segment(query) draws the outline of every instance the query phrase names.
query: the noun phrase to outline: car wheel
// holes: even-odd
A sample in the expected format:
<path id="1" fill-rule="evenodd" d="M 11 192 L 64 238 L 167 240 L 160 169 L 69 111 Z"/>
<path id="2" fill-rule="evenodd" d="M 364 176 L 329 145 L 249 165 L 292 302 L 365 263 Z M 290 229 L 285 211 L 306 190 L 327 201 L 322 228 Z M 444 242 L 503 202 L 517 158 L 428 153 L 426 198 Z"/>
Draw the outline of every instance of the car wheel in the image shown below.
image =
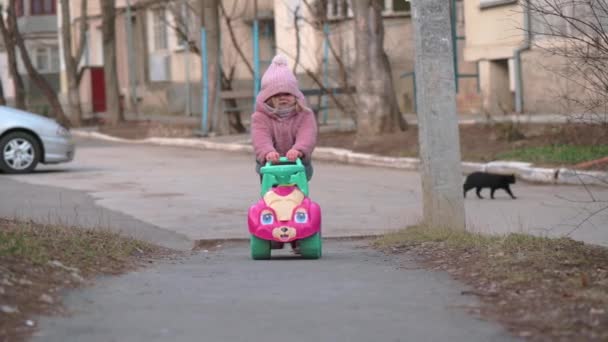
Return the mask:
<path id="1" fill-rule="evenodd" d="M 14 174 L 27 173 L 32 171 L 37 165 L 40 160 L 41 149 L 36 139 L 30 134 L 23 132 L 13 132 L 8 134 L 0 140 L 0 170 L 6 173 Z"/>

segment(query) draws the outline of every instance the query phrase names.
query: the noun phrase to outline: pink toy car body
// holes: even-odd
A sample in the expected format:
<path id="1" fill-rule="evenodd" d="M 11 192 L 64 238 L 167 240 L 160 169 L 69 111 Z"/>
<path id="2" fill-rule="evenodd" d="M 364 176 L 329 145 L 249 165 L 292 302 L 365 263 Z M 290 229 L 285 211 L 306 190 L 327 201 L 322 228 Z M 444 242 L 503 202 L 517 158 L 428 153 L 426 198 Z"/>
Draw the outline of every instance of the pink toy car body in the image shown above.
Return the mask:
<path id="1" fill-rule="evenodd" d="M 248 224 L 250 233 L 258 238 L 272 241 L 272 240 L 284 243 L 307 238 L 319 232 L 321 228 L 321 211 L 319 205 L 306 196 L 295 186 L 278 186 L 268 190 L 268 192 L 255 204 L 250 207 L 248 217 Z"/>
<path id="2" fill-rule="evenodd" d="M 250 234 L 250 241 L 251 257 L 255 260 L 266 260 L 271 258 L 271 250 L 283 248 L 285 243 L 290 243 L 296 253 L 307 259 L 319 259 L 322 255 L 321 220 L 321 211 L 319 205 L 309 198 L 308 180 L 301 160 L 290 161 L 285 157 L 281 157 L 278 163 L 268 163 L 260 169 L 262 181 L 260 194 L 262 198 L 249 208 L 248 223 Z"/>

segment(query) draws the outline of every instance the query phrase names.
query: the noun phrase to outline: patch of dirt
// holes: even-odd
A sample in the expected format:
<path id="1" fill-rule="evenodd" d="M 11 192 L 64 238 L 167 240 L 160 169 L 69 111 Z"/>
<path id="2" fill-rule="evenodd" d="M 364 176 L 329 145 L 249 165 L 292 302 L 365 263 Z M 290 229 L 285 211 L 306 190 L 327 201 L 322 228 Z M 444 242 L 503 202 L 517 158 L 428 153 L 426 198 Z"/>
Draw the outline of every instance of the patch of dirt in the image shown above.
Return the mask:
<path id="1" fill-rule="evenodd" d="M 32 222 L 22 222 L 0 218 L 0 341 L 25 341 L 36 330 L 37 322 L 33 320 L 33 316 L 40 315 L 67 314 L 61 304 L 61 292 L 68 289 L 91 285 L 95 277 L 102 275 L 117 275 L 152 263 L 162 258 L 179 257 L 178 252 L 120 237 L 115 234 L 79 229 L 71 227 L 67 228 L 37 224 Z"/>
<path id="2" fill-rule="evenodd" d="M 151 121 L 129 121 L 116 126 L 105 125 L 99 126 L 99 132 L 102 133 L 125 139 L 144 139 L 150 137 L 191 137 L 195 136 L 195 131 L 201 128 L 197 125 L 189 124 L 163 123 Z"/>
<path id="3" fill-rule="evenodd" d="M 419 241 L 403 243 L 383 249 L 389 253 L 407 253 L 428 269 L 446 271 L 454 278 L 468 285 L 471 289 L 460 294 L 479 297 L 480 306 L 468 308 L 471 313 L 483 319 L 499 321 L 514 335 L 530 341 L 608 341 L 608 249 L 564 238 L 521 246 L 514 242 L 510 248 L 500 249 L 486 248 L 472 244 L 465 246 L 455 246 L 439 241 Z"/>
<path id="4" fill-rule="evenodd" d="M 572 124 L 566 125 L 550 124 L 522 124 L 518 126 L 510 124 L 477 124 L 473 125 L 459 125 L 462 159 L 468 161 L 488 162 L 496 159 L 497 154 L 519 148 L 544 146 L 556 144 L 598 145 L 608 145 L 608 130 L 605 126 L 595 125 Z M 344 148 L 360 152 L 399 157 L 418 157 L 418 130 L 416 126 L 410 126 L 408 131 L 369 137 L 362 141 L 356 141 L 355 132 L 335 133 L 321 133 L 317 145 Z"/>
<path id="5" fill-rule="evenodd" d="M 594 160 L 584 162 L 573 166 L 574 168 L 584 170 L 608 170 L 608 156 L 606 157 Z"/>

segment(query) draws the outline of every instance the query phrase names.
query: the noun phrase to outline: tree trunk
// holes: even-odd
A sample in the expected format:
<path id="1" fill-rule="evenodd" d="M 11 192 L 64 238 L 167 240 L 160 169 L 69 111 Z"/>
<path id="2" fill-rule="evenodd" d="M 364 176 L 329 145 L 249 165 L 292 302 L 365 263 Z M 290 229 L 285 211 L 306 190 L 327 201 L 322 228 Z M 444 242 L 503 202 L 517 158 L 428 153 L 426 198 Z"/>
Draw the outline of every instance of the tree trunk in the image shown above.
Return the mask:
<path id="1" fill-rule="evenodd" d="M 66 75 L 68 83 L 68 102 L 70 110 L 70 116 L 75 126 L 80 126 L 82 123 L 82 114 L 79 87 L 78 66 L 78 61 L 80 58 L 79 52 L 76 53 L 76 57 L 72 54 L 73 48 L 72 44 L 71 23 L 69 4 L 69 0 L 61 0 L 62 18 L 62 29 L 61 33 L 66 71 Z M 86 28 L 86 5 L 87 1 L 83 0 L 80 4 L 85 4 L 81 7 L 82 13 L 81 21 Z M 82 47 L 86 31 L 82 29 L 82 23 L 81 25 L 80 37 L 81 36 L 80 44 L 77 50 L 82 51 Z"/>
<path id="2" fill-rule="evenodd" d="M 355 84 L 357 91 L 357 142 L 365 138 L 382 133 L 387 133 L 406 129 L 407 125 L 400 112 L 393 86 L 390 64 L 383 47 L 384 33 L 382 16 L 383 0 L 353 0 L 353 10 L 355 18 L 355 47 L 356 51 L 355 72 Z"/>
<path id="3" fill-rule="evenodd" d="M 52 110 L 54 118 L 61 124 L 70 127 L 70 120 L 66 117 L 62 107 L 58 99 L 56 91 L 51 86 L 44 77 L 41 76 L 34 67 L 25 46 L 24 41 L 19 31 L 16 21 L 16 16 L 13 9 L 15 0 L 11 0 L 11 4 L 8 18 L 10 27 L 14 28 L 14 37 L 17 45 L 23 62 L 30 78 L 43 93 L 47 99 Z"/>
<path id="4" fill-rule="evenodd" d="M 202 12 L 201 21 L 207 33 L 208 87 L 208 111 L 211 124 L 209 125 L 210 131 L 220 134 L 228 134 L 230 129 L 228 119 L 219 109 L 219 97 L 220 76 L 220 60 L 219 56 L 220 48 L 219 33 L 220 35 L 219 8 L 219 0 L 201 0 Z"/>
<path id="5" fill-rule="evenodd" d="M 10 19 L 7 26 L 4 20 L 4 16 L 0 14 L 0 29 L 7 53 L 7 57 L 9 69 L 13 84 L 15 96 L 15 107 L 19 109 L 25 109 L 25 91 L 23 81 L 20 74 L 18 72 L 14 35 L 14 28 L 10 24 Z M 10 3 L 7 12 L 11 12 Z"/>
<path id="6" fill-rule="evenodd" d="M 5 106 L 7 103 L 4 94 L 4 90 L 3 85 L 0 79 L 0 105 Z"/>
<path id="7" fill-rule="evenodd" d="M 248 69 L 253 78 L 254 71 L 250 62 L 246 57 L 241 46 L 237 40 L 233 29 L 232 20 L 232 14 L 229 15 L 224 7 L 221 1 L 219 3 L 221 14 L 224 18 L 224 19 L 232 45 L 240 57 L 242 62 Z M 243 133 L 247 131 L 241 120 L 241 111 L 236 112 L 231 112 L 221 114 L 228 117 L 230 129 L 230 133 Z M 223 70 L 227 69 L 223 66 L 220 71 L 222 74 L 222 90 L 229 91 L 233 89 L 232 86 L 234 67 L 233 65 L 232 68 L 228 76 Z M 237 107 L 237 101 L 234 99 L 225 99 L 225 105 L 230 108 L 234 108 Z"/>
<path id="8" fill-rule="evenodd" d="M 102 23 L 104 70 L 106 101 L 106 110 L 109 115 L 109 124 L 116 125 L 124 120 L 123 109 L 120 102 L 120 98 L 117 68 L 116 45 L 116 36 L 115 29 L 116 21 L 115 0 L 104 0 L 102 3 Z"/>

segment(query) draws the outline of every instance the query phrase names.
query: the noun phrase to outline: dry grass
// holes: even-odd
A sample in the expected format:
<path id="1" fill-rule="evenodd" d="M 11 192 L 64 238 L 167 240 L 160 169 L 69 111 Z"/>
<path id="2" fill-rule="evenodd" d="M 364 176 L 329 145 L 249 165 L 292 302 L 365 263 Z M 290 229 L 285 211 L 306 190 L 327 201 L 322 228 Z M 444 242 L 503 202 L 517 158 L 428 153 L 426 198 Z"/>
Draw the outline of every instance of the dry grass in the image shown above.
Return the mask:
<path id="1" fill-rule="evenodd" d="M 26 339 L 37 323 L 31 320 L 32 315 L 57 313 L 61 311 L 59 292 L 63 289 L 80 286 L 99 275 L 118 274 L 129 270 L 139 265 L 144 261 L 150 262 L 150 258 L 174 252 L 143 242 L 128 238 L 103 230 L 88 230 L 70 227 L 43 225 L 30 222 L 22 222 L 0 218 L 0 340 L 16 341 Z"/>
<path id="2" fill-rule="evenodd" d="M 516 335 L 537 341 L 573 340 L 608 341 L 608 249 L 583 243 L 566 238 L 553 239 L 520 234 L 511 234 L 503 236 L 489 236 L 472 233 L 420 227 L 413 227 L 381 237 L 374 243 L 376 247 L 392 253 L 410 252 L 421 257 L 425 265 L 434 269 L 446 270 L 456 278 L 471 286 L 473 290 L 462 293 L 478 295 L 483 303 L 479 313 L 485 318 L 494 318 L 505 324 Z"/>

